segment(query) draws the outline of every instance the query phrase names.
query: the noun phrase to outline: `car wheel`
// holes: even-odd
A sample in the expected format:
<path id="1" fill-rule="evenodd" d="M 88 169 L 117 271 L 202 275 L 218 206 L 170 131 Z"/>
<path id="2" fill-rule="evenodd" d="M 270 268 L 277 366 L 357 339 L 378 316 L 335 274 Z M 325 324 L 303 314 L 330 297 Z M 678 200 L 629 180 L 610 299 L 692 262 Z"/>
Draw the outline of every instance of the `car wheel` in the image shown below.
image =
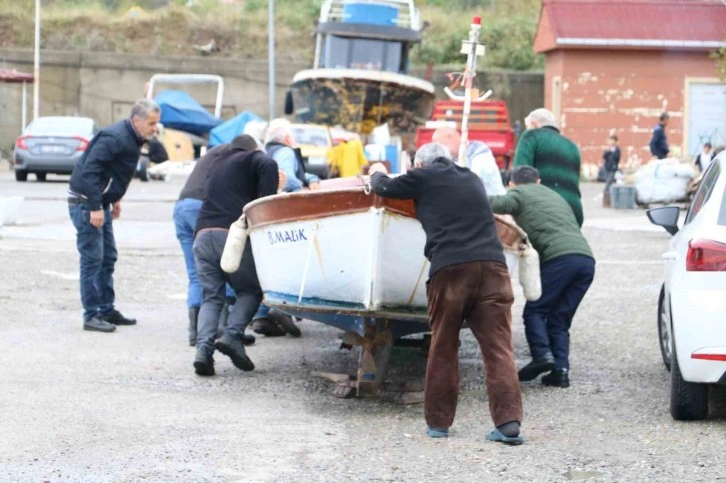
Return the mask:
<path id="1" fill-rule="evenodd" d="M 37 181 L 43 182 L 46 181 L 47 175 L 47 173 L 41 172 L 40 172 L 35 173 L 35 174 Z"/>
<path id="2" fill-rule="evenodd" d="M 681 375 L 675 350 L 672 351 L 671 372 L 671 395 L 670 410 L 672 417 L 676 420 L 700 420 L 705 419 L 708 415 L 708 385 L 704 384 L 694 383 L 685 381 Z"/>
<path id="3" fill-rule="evenodd" d="M 657 319 L 658 323 L 658 330 L 659 344 L 662 358 L 667 370 L 671 371 L 671 358 L 672 346 L 671 325 L 670 306 L 665 296 L 665 288 L 663 284 L 660 292 L 658 304 L 658 315 Z"/>
<path id="4" fill-rule="evenodd" d="M 28 174 L 29 173 L 25 171 L 21 171 L 15 170 L 15 175 L 16 181 L 23 182 L 27 181 Z"/>

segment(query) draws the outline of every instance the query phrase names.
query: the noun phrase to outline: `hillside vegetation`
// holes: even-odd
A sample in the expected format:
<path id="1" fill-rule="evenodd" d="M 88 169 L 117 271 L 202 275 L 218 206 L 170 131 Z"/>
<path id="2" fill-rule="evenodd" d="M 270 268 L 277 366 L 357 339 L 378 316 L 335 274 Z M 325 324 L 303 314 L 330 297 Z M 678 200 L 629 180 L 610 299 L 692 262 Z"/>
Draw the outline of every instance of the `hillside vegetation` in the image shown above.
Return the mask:
<path id="1" fill-rule="evenodd" d="M 41 45 L 43 49 L 132 53 L 147 55 L 205 55 L 240 59 L 267 57 L 267 0 L 241 0 L 222 3 L 218 0 L 43 0 Z M 481 66 L 515 70 L 530 70 L 542 68 L 542 58 L 533 53 L 531 46 L 539 13 L 540 0 L 428 0 L 417 2 L 422 18 L 430 24 L 424 34 L 424 42 L 415 48 L 412 61 L 416 64 L 460 64 L 464 58 L 459 53 L 461 41 L 467 37 L 471 17 L 478 14 L 483 17 L 482 41 L 487 45 L 487 54 Z M 276 54 L 279 60 L 292 59 L 312 62 L 314 47 L 314 28 L 322 0 L 276 0 Z M 0 0 L 0 47 L 33 47 L 34 0 Z M 194 47 L 207 45 L 214 38 L 215 50 L 207 55 Z"/>

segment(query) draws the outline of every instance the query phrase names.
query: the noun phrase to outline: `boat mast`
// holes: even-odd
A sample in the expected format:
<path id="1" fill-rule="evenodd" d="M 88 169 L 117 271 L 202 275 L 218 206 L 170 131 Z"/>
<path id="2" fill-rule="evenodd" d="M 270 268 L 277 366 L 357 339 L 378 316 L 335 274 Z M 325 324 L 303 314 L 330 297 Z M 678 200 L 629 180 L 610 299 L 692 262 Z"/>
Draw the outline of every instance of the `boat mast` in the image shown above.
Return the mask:
<path id="1" fill-rule="evenodd" d="M 453 100 L 464 101 L 461 128 L 461 136 L 458 159 L 457 163 L 461 166 L 466 166 L 466 150 L 468 143 L 468 124 L 471 107 L 472 97 L 476 96 L 476 101 L 483 101 L 491 95 L 493 91 L 489 90 L 483 95 L 478 97 L 478 90 L 473 88 L 473 80 L 476 75 L 477 56 L 484 56 L 485 50 L 485 46 L 479 43 L 479 35 L 481 27 L 481 16 L 474 16 L 472 22 L 468 40 L 465 40 L 462 44 L 461 54 L 467 54 L 467 61 L 463 75 L 464 79 L 465 94 L 463 97 L 454 94 L 448 87 L 444 88 L 445 93 Z"/>

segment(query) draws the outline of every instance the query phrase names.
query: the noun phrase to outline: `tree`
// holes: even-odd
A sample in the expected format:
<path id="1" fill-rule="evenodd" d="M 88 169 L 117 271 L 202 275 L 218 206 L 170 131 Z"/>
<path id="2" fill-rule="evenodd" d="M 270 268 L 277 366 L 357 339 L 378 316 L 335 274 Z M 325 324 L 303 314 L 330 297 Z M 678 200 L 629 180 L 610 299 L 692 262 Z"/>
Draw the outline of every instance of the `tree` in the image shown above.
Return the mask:
<path id="1" fill-rule="evenodd" d="M 718 71 L 721 79 L 726 81 L 726 45 L 724 45 L 719 51 L 715 52 L 711 55 L 716 61 Z"/>

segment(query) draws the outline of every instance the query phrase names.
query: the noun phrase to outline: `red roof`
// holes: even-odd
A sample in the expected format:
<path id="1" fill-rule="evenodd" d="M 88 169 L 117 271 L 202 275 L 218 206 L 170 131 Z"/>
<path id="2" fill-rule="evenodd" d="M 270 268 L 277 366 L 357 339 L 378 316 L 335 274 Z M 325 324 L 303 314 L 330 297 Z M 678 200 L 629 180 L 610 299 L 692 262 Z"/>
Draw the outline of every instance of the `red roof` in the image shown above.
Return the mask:
<path id="1" fill-rule="evenodd" d="M 535 52 L 544 52 L 558 48 L 587 47 L 666 49 L 687 49 L 714 50 L 726 44 L 726 2 L 722 0 L 544 0 L 534 46 Z"/>
<path id="2" fill-rule="evenodd" d="M 12 70 L 0 68 L 0 82 L 12 83 L 33 82 L 34 78 L 32 74 L 23 73 L 16 70 Z"/>

